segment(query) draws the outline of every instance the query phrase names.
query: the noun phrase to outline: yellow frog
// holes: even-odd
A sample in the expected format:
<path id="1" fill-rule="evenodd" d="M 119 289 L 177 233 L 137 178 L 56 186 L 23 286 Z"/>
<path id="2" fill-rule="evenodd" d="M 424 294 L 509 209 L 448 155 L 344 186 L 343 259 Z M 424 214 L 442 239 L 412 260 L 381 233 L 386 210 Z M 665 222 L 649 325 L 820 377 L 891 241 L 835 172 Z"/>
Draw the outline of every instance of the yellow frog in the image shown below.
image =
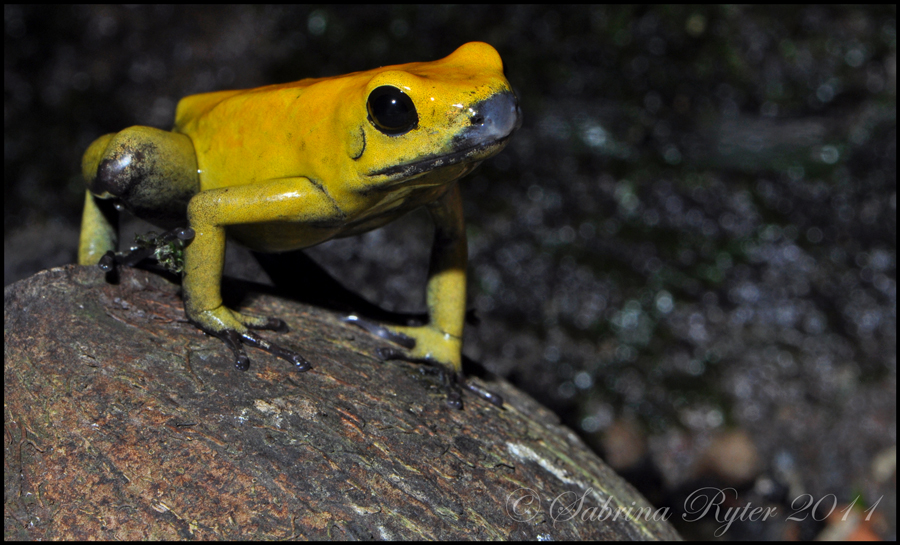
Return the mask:
<path id="1" fill-rule="evenodd" d="M 461 372 L 461 350 L 464 321 L 467 248 L 458 180 L 504 148 L 511 134 L 521 125 L 521 113 L 497 52 L 488 44 L 476 42 L 463 45 L 445 59 L 385 67 L 335 77 L 310 79 L 252 89 L 214 92 L 185 97 L 178 103 L 173 131 L 137 126 L 98 138 L 84 154 L 82 168 L 87 188 L 79 250 L 79 264 L 108 264 L 118 242 L 115 205 L 166 229 L 181 227 L 180 238 L 191 239 L 184 255 L 183 290 L 186 316 L 201 329 L 222 339 L 233 352 L 238 369 L 250 368 L 243 343 L 266 350 L 295 364 L 301 372 L 311 367 L 303 356 L 259 337 L 250 329 L 281 329 L 282 320 L 245 315 L 224 306 L 220 295 L 226 235 L 255 251 L 279 252 L 305 248 L 333 238 L 359 234 L 379 227 L 420 206 L 426 206 L 436 226 L 426 295 L 430 323 L 419 327 L 382 326 L 351 316 L 346 320 L 406 348 L 381 351 L 383 357 L 439 364 L 445 371 L 450 406 L 461 407 L 460 386 L 498 405 L 502 399 L 465 381 Z"/>

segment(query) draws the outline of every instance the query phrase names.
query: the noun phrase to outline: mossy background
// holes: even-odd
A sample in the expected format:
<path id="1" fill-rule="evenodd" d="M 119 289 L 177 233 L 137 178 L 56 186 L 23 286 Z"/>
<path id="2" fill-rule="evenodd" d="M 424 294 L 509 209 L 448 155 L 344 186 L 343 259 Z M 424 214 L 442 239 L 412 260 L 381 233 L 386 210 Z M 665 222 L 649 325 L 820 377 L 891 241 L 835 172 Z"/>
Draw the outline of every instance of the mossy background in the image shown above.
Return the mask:
<path id="1" fill-rule="evenodd" d="M 470 243 L 470 302 L 483 322 L 467 333 L 466 354 L 489 370 L 505 376 L 552 408 L 602 454 L 613 458 L 634 451 L 619 468 L 656 503 L 677 506 L 696 483 L 736 484 L 708 450 L 727 429 L 750 438 L 750 479 L 737 479 L 742 500 L 785 507 L 777 521 L 735 524 L 724 536 L 735 538 L 814 537 L 824 531 L 824 522 L 784 520 L 792 501 L 803 494 L 874 505 L 879 536 L 895 536 L 896 386 L 896 6 L 731 7 L 338 7 L 4 6 L 5 17 L 5 273 L 6 284 L 48 267 L 74 262 L 83 192 L 79 169 L 81 152 L 99 135 L 137 124 L 169 128 L 178 98 L 193 93 L 334 75 L 381 65 L 441 58 L 466 41 L 483 40 L 498 48 L 526 116 L 508 148 L 463 182 Z M 308 252 L 347 286 L 390 310 L 420 312 L 431 230 L 424 213 L 359 238 L 330 242 Z M 712 537 L 715 525 L 684 524 L 686 536 Z"/>

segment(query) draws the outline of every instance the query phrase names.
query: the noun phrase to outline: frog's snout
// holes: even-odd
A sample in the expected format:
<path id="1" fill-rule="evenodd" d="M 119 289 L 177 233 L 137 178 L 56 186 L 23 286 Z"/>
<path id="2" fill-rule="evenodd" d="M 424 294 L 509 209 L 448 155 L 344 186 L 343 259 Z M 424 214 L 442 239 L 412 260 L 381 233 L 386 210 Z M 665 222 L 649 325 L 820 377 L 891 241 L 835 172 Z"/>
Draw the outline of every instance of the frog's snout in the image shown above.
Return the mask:
<path id="1" fill-rule="evenodd" d="M 494 95 L 472 107 L 470 117 L 471 127 L 465 132 L 470 144 L 477 144 L 485 142 L 500 140 L 508 136 L 522 125 L 522 115 L 517 98 L 512 91 L 504 91 Z"/>

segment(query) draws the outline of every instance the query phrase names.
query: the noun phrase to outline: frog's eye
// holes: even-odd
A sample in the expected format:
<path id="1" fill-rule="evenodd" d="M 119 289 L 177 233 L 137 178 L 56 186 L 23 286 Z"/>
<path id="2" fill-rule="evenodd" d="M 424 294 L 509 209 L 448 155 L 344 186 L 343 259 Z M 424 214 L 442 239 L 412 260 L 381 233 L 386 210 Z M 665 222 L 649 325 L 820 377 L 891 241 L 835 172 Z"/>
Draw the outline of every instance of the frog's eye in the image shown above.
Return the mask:
<path id="1" fill-rule="evenodd" d="M 381 132 L 388 135 L 398 135 L 409 131 L 416 127 L 418 122 L 418 116 L 414 105 L 410 97 L 394 86 L 380 86 L 372 91 L 368 97 L 367 108 L 370 122 Z"/>

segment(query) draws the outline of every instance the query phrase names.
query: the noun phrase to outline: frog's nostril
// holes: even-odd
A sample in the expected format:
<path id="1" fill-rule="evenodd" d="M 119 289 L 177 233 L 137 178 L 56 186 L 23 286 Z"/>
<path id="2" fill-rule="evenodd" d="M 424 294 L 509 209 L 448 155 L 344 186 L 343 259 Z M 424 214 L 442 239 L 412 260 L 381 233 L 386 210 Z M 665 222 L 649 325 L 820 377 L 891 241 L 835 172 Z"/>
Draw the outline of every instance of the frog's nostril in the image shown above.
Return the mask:
<path id="1" fill-rule="evenodd" d="M 473 116 L 470 120 L 470 124 L 473 125 L 481 125 L 484 123 L 485 119 L 483 115 L 478 114 L 478 115 Z"/>

